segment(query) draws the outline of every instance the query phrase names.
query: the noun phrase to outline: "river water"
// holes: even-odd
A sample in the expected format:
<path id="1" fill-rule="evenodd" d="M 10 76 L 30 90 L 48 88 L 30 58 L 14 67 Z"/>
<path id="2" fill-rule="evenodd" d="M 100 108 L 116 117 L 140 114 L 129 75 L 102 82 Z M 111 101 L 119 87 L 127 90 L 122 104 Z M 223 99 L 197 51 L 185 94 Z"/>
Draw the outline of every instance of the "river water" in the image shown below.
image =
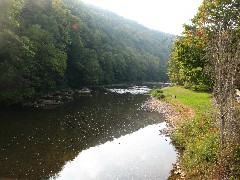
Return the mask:
<path id="1" fill-rule="evenodd" d="M 145 87 L 141 88 L 137 88 L 96 89 L 91 92 L 91 96 L 81 96 L 77 97 L 72 101 L 53 109 L 27 108 L 15 110 L 0 110 L 0 179 L 51 179 L 80 180 L 104 180 L 153 179 L 164 180 L 168 177 L 172 168 L 172 164 L 175 163 L 177 154 L 169 138 L 164 135 L 160 135 L 159 130 L 166 126 L 163 116 L 156 112 L 147 112 L 140 109 L 141 105 L 150 97 L 143 92 L 149 90 Z"/>

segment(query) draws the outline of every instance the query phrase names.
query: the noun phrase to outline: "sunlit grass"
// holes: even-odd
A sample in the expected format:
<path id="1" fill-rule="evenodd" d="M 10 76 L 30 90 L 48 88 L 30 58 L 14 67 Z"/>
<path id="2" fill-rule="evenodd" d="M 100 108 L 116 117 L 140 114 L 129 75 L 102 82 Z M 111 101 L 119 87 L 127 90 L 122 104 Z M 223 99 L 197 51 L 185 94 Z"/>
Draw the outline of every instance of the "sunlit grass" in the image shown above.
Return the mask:
<path id="1" fill-rule="evenodd" d="M 235 133 L 227 141 L 226 146 L 223 150 L 219 144 L 219 125 L 214 117 L 215 108 L 213 104 L 213 99 L 209 93 L 199 92 L 186 89 L 182 87 L 167 87 L 160 89 L 154 89 L 151 93 L 151 95 L 161 100 L 159 97 L 163 97 L 165 101 L 166 101 L 174 106 L 176 111 L 180 111 L 177 126 L 171 137 L 174 142 L 181 150 L 180 163 L 186 175 L 186 179 L 219 179 L 219 177 L 230 177 L 227 179 L 239 179 L 240 175 L 239 163 L 240 161 L 240 154 L 239 139 L 240 135 Z M 239 118 L 239 113 L 235 115 Z M 168 179 L 173 179 L 176 177 L 171 177 Z"/>
<path id="2" fill-rule="evenodd" d="M 175 104 L 178 102 L 182 103 L 187 106 L 191 108 L 198 114 L 202 113 L 204 111 L 211 111 L 212 109 L 211 98 L 211 94 L 207 93 L 199 92 L 197 92 L 177 86 L 173 86 L 175 87 L 168 87 L 162 88 L 163 93 L 165 97 L 170 103 Z"/>
<path id="3" fill-rule="evenodd" d="M 218 130 L 215 122 L 212 117 L 213 107 L 211 101 L 211 94 L 202 92 L 197 92 L 180 87 L 166 87 L 161 89 L 166 101 L 170 103 L 175 106 L 177 110 L 181 112 L 181 120 L 172 136 L 173 141 L 180 147 L 184 150 L 180 158 L 181 164 L 184 169 L 188 178 L 192 179 L 199 178 L 206 178 L 209 171 L 214 165 L 217 159 L 218 155 Z M 191 112 L 185 110 L 190 108 L 195 112 L 194 116 L 188 116 L 185 114 Z"/>

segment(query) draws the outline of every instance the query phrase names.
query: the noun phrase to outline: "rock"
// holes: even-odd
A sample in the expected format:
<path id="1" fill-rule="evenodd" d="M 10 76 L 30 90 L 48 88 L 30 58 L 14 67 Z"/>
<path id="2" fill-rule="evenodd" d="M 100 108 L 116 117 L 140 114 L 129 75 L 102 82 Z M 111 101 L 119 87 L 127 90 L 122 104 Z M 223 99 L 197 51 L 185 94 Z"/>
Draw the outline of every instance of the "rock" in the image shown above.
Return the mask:
<path id="1" fill-rule="evenodd" d="M 62 99 L 69 100 L 73 100 L 73 97 L 71 96 L 66 96 Z"/>
<path id="2" fill-rule="evenodd" d="M 59 96 L 54 96 L 56 100 L 62 100 L 64 98 L 62 96 L 58 95 Z"/>
<path id="3" fill-rule="evenodd" d="M 87 95 L 91 95 L 91 90 L 90 89 L 85 87 L 85 88 L 78 90 L 73 91 L 78 95 L 85 95 L 83 96 Z"/>
<path id="4" fill-rule="evenodd" d="M 62 95 L 61 91 L 55 91 L 57 92 L 53 93 L 53 96 L 61 96 Z"/>
<path id="5" fill-rule="evenodd" d="M 57 105 L 61 104 L 61 102 L 56 100 L 43 100 L 42 99 L 41 104 L 46 105 Z"/>
<path id="6" fill-rule="evenodd" d="M 36 107 L 44 107 L 48 106 L 52 108 L 54 108 L 54 106 L 57 106 L 63 104 L 62 100 L 67 101 L 72 100 L 74 99 L 74 95 L 77 94 L 82 95 L 86 95 L 91 96 L 91 90 L 85 87 L 86 88 L 84 88 L 80 90 L 73 90 L 69 89 L 67 90 L 57 91 L 53 93 L 48 94 L 34 101 L 33 100 L 29 102 L 24 103 L 23 106 Z"/>

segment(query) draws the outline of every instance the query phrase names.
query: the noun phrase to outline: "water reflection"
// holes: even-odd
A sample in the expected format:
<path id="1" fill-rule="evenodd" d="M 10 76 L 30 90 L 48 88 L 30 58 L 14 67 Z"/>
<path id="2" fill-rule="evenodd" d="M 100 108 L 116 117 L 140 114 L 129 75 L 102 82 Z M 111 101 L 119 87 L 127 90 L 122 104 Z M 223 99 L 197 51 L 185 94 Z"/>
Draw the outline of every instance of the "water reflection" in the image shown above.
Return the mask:
<path id="1" fill-rule="evenodd" d="M 119 94 L 97 90 L 92 92 L 92 96 L 80 97 L 55 109 L 32 109 L 10 110 L 0 110 L 0 179 L 46 179 L 51 177 L 60 172 L 65 163 L 74 159 L 81 152 L 85 152 L 84 150 L 106 143 L 122 136 L 136 131 L 146 126 L 162 122 L 163 118 L 157 113 L 151 113 L 137 110 L 145 100 L 149 97 L 141 94 L 135 95 L 129 93 L 125 94 Z"/>
<path id="2" fill-rule="evenodd" d="M 162 124 L 148 126 L 133 133 L 119 138 L 96 147 L 92 147 L 83 151 L 72 161 L 70 161 L 66 164 L 61 172 L 51 179 L 65 180 L 69 179 L 74 180 L 82 179 L 87 180 L 95 179 L 99 180 L 126 179 L 167 179 L 172 168 L 172 165 L 176 160 L 175 152 L 172 146 L 169 146 L 170 138 L 163 136 L 159 136 L 159 129 L 163 128 L 165 124 L 161 123 Z"/>

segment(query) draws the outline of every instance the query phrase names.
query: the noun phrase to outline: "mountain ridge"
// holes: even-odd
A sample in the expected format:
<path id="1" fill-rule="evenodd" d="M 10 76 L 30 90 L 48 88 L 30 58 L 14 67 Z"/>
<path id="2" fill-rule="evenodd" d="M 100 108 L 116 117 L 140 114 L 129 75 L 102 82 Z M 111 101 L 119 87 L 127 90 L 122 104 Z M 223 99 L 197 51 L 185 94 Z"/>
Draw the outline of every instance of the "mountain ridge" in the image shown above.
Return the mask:
<path id="1" fill-rule="evenodd" d="M 4 103 L 13 102 L 21 102 L 27 99 L 34 97 L 63 88 L 69 87 L 76 88 L 91 85 L 151 81 L 168 81 L 166 64 L 169 58 L 171 46 L 175 36 L 162 32 L 150 29 L 133 20 L 129 20 L 112 12 L 97 8 L 91 5 L 87 5 L 80 1 L 70 0 L 38 0 L 34 1 L 28 0 L 13 1 L 3 1 L 0 15 L 7 17 L 0 19 L 1 25 L 1 44 L 0 57 L 1 61 L 0 66 L 0 101 Z"/>

